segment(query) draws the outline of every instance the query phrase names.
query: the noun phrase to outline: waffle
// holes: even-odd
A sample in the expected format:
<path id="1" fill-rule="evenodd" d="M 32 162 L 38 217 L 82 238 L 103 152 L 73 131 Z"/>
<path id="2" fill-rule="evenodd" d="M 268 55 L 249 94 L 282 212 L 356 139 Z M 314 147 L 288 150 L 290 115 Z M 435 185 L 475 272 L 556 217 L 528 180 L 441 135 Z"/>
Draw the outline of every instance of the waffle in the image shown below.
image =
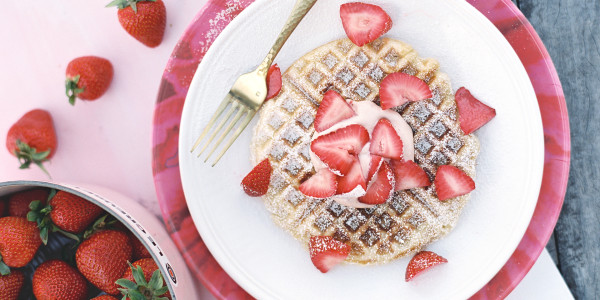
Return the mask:
<path id="1" fill-rule="evenodd" d="M 433 182 L 437 166 L 446 164 L 455 165 L 474 178 L 476 158 L 479 150 L 479 143 L 475 136 L 463 134 L 458 124 L 456 104 L 448 76 L 440 72 L 437 60 L 419 58 L 414 49 L 407 44 L 396 40 L 383 38 L 363 47 L 357 47 L 347 39 L 337 40 L 317 48 L 299 59 L 283 74 L 283 86 L 279 95 L 265 103 L 261 109 L 251 144 L 251 154 L 254 165 L 268 156 L 273 168 L 269 190 L 263 198 L 265 205 L 275 222 L 308 247 L 309 238 L 313 235 L 327 235 L 351 245 L 351 251 L 346 261 L 361 264 L 380 264 L 415 253 L 428 244 L 447 234 L 456 224 L 461 211 L 468 199 L 468 195 L 442 202 L 437 199 L 433 186 L 395 192 L 389 202 L 369 208 L 360 209 L 343 206 L 330 199 L 315 199 L 304 196 L 297 187 L 315 172 L 310 159 L 310 144 L 314 129 L 312 125 L 322 95 L 329 89 L 334 89 L 347 99 L 358 101 L 373 101 L 378 104 L 379 83 L 388 74 L 399 71 L 420 77 L 428 84 L 434 96 L 430 99 L 406 104 L 396 109 L 414 130 L 415 160 L 427 173 Z"/>

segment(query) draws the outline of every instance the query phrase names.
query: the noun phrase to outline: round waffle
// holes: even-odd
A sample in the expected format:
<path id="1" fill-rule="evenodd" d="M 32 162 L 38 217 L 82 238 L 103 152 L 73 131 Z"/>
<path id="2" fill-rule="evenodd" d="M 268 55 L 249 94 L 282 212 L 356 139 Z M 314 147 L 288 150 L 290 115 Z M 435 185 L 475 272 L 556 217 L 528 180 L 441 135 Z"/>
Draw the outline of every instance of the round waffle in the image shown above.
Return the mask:
<path id="1" fill-rule="evenodd" d="M 343 206 L 330 199 L 315 199 L 304 196 L 298 189 L 299 184 L 315 172 L 310 158 L 310 143 L 314 132 L 313 123 L 319 103 L 327 90 L 334 89 L 345 98 L 355 101 L 373 101 L 378 103 L 379 84 L 386 75 L 395 72 L 403 72 L 419 77 L 428 84 L 433 94 L 431 99 L 406 104 L 396 109 L 414 131 L 415 160 L 428 174 L 433 182 L 438 165 L 455 165 L 474 179 L 475 173 L 475 164 L 479 149 L 479 143 L 475 136 L 463 134 L 458 123 L 456 104 L 448 76 L 440 72 L 437 60 L 420 58 L 413 48 L 407 44 L 396 40 L 383 38 L 363 47 L 357 47 L 347 39 L 337 40 L 322 46 L 305 55 L 292 64 L 283 75 L 283 85 L 279 96 L 266 102 L 261 109 L 251 145 L 251 152 L 254 165 L 268 156 L 273 169 L 268 193 L 263 197 L 266 208 L 272 215 L 274 222 L 290 233 L 307 247 L 311 235 L 327 235 L 351 245 L 352 249 L 346 261 L 361 264 L 384 263 L 416 252 L 428 244 L 445 235 L 456 225 L 461 211 L 470 196 L 466 195 L 441 202 L 436 196 L 434 186 L 395 192 L 388 202 L 371 208 L 359 209 Z"/>

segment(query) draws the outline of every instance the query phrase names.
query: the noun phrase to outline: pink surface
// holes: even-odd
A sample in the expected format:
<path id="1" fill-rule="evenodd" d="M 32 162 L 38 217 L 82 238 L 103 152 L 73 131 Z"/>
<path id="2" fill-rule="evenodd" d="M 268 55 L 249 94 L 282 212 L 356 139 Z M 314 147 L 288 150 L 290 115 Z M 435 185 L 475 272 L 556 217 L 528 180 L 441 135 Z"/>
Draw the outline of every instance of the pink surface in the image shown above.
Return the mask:
<path id="1" fill-rule="evenodd" d="M 180 181 L 177 154 L 177 144 L 181 112 L 186 94 L 197 66 L 208 48 L 226 25 L 246 7 L 250 4 L 253 0 L 211 0 L 200 12 L 180 40 L 174 51 L 165 71 L 155 110 L 154 131 L 154 163 L 153 167 L 157 192 L 163 215 L 172 237 L 184 255 L 194 273 L 219 299 L 241 299 L 252 298 L 226 274 L 208 251 L 194 227 L 186 205 Z M 486 15 L 499 29 L 515 49 L 529 74 L 537 94 L 543 121 L 546 147 L 544 176 L 539 199 L 532 221 L 518 248 L 504 267 L 492 280 L 472 298 L 478 299 L 501 298 L 509 294 L 530 269 L 548 241 L 558 217 L 566 189 L 570 156 L 570 147 L 568 119 L 564 98 L 558 77 L 549 56 L 534 30 L 509 0 L 469 0 L 471 4 Z"/>

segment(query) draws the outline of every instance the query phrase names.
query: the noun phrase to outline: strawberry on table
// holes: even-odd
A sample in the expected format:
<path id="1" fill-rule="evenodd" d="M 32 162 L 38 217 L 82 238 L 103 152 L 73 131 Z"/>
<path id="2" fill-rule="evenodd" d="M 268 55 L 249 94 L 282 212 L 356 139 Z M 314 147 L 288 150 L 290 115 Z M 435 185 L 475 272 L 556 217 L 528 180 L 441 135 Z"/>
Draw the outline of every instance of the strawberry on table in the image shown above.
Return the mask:
<path id="1" fill-rule="evenodd" d="M 34 222 L 29 222 L 26 218 L 8 216 L 0 219 L 0 274 L 5 275 L 10 272 L 8 267 L 19 268 L 28 264 L 33 258 L 42 242 L 40 238 L 39 230 Z"/>
<path id="2" fill-rule="evenodd" d="M 465 134 L 469 134 L 475 131 L 487 123 L 496 116 L 496 110 L 483 103 L 477 99 L 466 88 L 462 87 L 455 93 L 455 98 L 458 110 L 460 127 Z"/>
<path id="3" fill-rule="evenodd" d="M 390 30 L 393 23 L 389 15 L 380 7 L 376 5 L 355 2 L 340 5 L 340 15 L 344 29 L 349 39 L 358 46 L 361 47 L 375 40 Z"/>
<path id="4" fill-rule="evenodd" d="M 475 189 L 475 184 L 472 178 L 455 166 L 447 165 L 443 165 L 438 168 L 436 176 L 434 180 L 435 189 L 439 200 L 443 201 L 469 193 Z"/>
<path id="5" fill-rule="evenodd" d="M 373 181 L 368 188 L 365 195 L 358 198 L 359 202 L 366 204 L 372 205 L 385 203 L 392 194 L 394 190 L 395 181 L 393 173 L 389 166 L 388 162 L 384 161 L 374 177 Z"/>
<path id="6" fill-rule="evenodd" d="M 23 285 L 24 279 L 24 274 L 20 270 L 14 269 L 7 275 L 0 275 L 0 299 L 7 300 L 17 300 L 20 292 Z"/>
<path id="7" fill-rule="evenodd" d="M 273 98 L 278 95 L 282 87 L 282 78 L 281 71 L 278 65 L 274 63 L 268 71 L 266 80 L 267 84 L 267 95 L 265 101 Z"/>
<path id="8" fill-rule="evenodd" d="M 350 245 L 340 242 L 329 236 L 311 236 L 309 244 L 309 248 L 311 260 L 316 268 L 323 273 L 327 273 L 331 268 L 345 260 L 349 254 L 351 249 Z"/>
<path id="9" fill-rule="evenodd" d="M 114 6 L 118 7 L 118 20 L 127 33 L 145 45 L 152 48 L 156 47 L 162 43 L 166 25 L 166 9 L 162 0 L 114 0 L 107 5 L 107 7 Z"/>
<path id="10" fill-rule="evenodd" d="M 262 161 L 251 170 L 242 181 L 241 185 L 246 193 L 250 196 L 255 197 L 264 195 L 267 193 L 270 181 L 272 170 L 269 159 L 267 157 Z"/>
<path id="11" fill-rule="evenodd" d="M 314 127 L 317 132 L 321 132 L 340 122 L 356 115 L 351 106 L 334 90 L 330 90 L 325 93 L 317 111 L 314 122 Z"/>
<path id="12" fill-rule="evenodd" d="M 407 282 L 411 280 L 416 276 L 420 274 L 424 271 L 430 268 L 443 263 L 447 263 L 447 260 L 433 252 L 429 251 L 421 251 L 414 256 L 409 263 L 406 270 L 405 277 L 405 281 Z"/>
<path id="13" fill-rule="evenodd" d="M 45 262 L 38 266 L 33 275 L 32 283 L 34 296 L 40 300 L 42 299 L 81 300 L 87 299 L 88 288 L 86 280 L 79 272 L 64 261 L 56 260 L 51 260 Z"/>
<path id="14" fill-rule="evenodd" d="M 6 141 L 6 145 L 9 152 L 18 158 L 21 170 L 27 168 L 33 163 L 40 167 L 47 175 L 48 173 L 44 167 L 42 162 L 48 161 L 55 154 L 57 146 L 57 138 L 52 117 L 49 112 L 39 109 L 35 109 L 28 112 L 24 115 L 14 124 L 10 128 L 7 134 Z"/>
<path id="15" fill-rule="evenodd" d="M 77 267 L 83 276 L 90 282 L 101 290 L 112 295 L 119 295 L 118 286 L 114 283 L 122 277 L 127 268 L 127 261 L 131 260 L 132 250 L 127 235 L 121 231 L 111 230 L 104 230 L 94 234 L 88 239 L 82 242 L 78 248 L 75 257 Z"/>
<path id="16" fill-rule="evenodd" d="M 307 180 L 302 183 L 299 187 L 300 192 L 307 196 L 317 198 L 326 198 L 332 196 L 336 193 L 337 189 L 337 176 L 327 168 L 323 168 L 316 173 Z"/>
<path id="17" fill-rule="evenodd" d="M 391 166 L 393 170 L 396 181 L 395 187 L 395 191 L 410 189 L 418 187 L 423 187 L 431 185 L 431 182 L 426 172 L 417 164 L 413 161 L 409 160 L 405 161 L 391 160 Z"/>
<path id="18" fill-rule="evenodd" d="M 134 262 L 133 264 L 129 264 L 129 268 L 125 272 L 122 279 L 117 280 L 117 284 L 121 285 L 124 288 L 120 288 L 121 293 L 125 296 L 134 299 L 133 296 L 140 294 L 145 297 L 140 299 L 160 299 L 157 297 L 165 297 L 165 299 L 171 299 L 171 296 L 167 286 L 164 284 L 164 280 L 160 271 L 154 260 L 150 258 L 146 258 Z M 155 296 L 157 298 L 152 298 L 151 296 Z"/>
<path id="19" fill-rule="evenodd" d="M 27 217 L 27 215 L 30 210 L 30 206 L 31 202 L 36 201 L 40 201 L 40 203 L 45 204 L 49 196 L 50 190 L 46 188 L 36 188 L 28 190 L 15 193 L 11 195 L 8 199 L 8 207 L 9 215 L 19 217 Z"/>
<path id="20" fill-rule="evenodd" d="M 433 97 L 432 93 L 428 85 L 421 79 L 415 76 L 400 72 L 396 72 L 388 75 L 383 79 L 380 85 L 380 105 L 383 110 L 403 105 L 404 103 L 418 101 L 428 99 Z"/>
<path id="21" fill-rule="evenodd" d="M 376 155 L 392 159 L 402 159 L 403 155 L 403 143 L 390 121 L 386 119 L 380 119 L 373 130 L 371 142 L 369 151 L 372 155 Z"/>
<path id="22" fill-rule="evenodd" d="M 311 151 L 320 158 L 323 163 L 326 164 L 331 171 L 338 175 L 344 175 L 350 170 L 357 156 L 361 151 L 364 146 L 369 140 L 369 132 L 362 126 L 357 124 L 353 124 L 348 126 L 318 137 L 311 144 Z"/>
<path id="23" fill-rule="evenodd" d="M 66 79 L 65 84 L 67 96 L 71 105 L 75 105 L 75 99 L 78 98 L 82 100 L 96 100 L 104 94 L 111 84 L 113 76 L 113 66 L 107 59 L 95 56 L 84 56 L 73 59 L 67 66 L 66 71 Z"/>

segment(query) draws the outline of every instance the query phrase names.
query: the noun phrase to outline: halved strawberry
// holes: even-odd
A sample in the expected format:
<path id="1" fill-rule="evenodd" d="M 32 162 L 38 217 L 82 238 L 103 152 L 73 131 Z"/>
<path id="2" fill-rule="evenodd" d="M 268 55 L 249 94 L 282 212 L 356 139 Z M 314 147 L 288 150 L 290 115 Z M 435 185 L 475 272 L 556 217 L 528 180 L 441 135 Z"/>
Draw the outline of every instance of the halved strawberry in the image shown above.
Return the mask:
<path id="1" fill-rule="evenodd" d="M 414 256 L 409 263 L 406 270 L 405 278 L 406 283 L 422 272 L 432 267 L 444 263 L 448 263 L 447 259 L 444 258 L 431 251 L 421 251 Z"/>
<path id="2" fill-rule="evenodd" d="M 387 158 L 400 160 L 403 156 L 403 145 L 402 141 L 389 120 L 385 119 L 380 119 L 373 130 L 370 148 L 370 154 L 377 155 Z"/>
<path id="3" fill-rule="evenodd" d="M 350 245 L 344 243 L 336 240 L 329 236 L 311 236 L 309 244 L 309 248 L 311 260 L 317 269 L 323 273 L 328 272 L 333 267 L 346 259 L 351 249 Z"/>
<path id="4" fill-rule="evenodd" d="M 299 190 L 305 195 L 310 197 L 319 198 L 326 198 L 332 196 L 336 193 L 337 187 L 337 176 L 329 170 L 324 167 L 315 174 L 305 181 L 299 186 Z"/>
<path id="5" fill-rule="evenodd" d="M 466 134 L 470 134 L 487 123 L 496 116 L 496 110 L 476 99 L 466 88 L 462 87 L 456 92 L 455 97 L 459 114 L 459 121 L 462 131 Z"/>
<path id="6" fill-rule="evenodd" d="M 387 75 L 380 84 L 380 105 L 383 110 L 399 106 L 409 101 L 417 101 L 432 98 L 432 93 L 428 85 L 424 81 L 417 77 L 405 73 L 398 72 Z"/>
<path id="7" fill-rule="evenodd" d="M 442 201 L 446 200 L 469 193 L 475 189 L 475 184 L 471 177 L 455 166 L 447 165 L 443 165 L 438 168 L 436 176 L 434 180 L 435 187 L 438 198 Z"/>
<path id="8" fill-rule="evenodd" d="M 375 5 L 357 2 L 353 3 L 348 3 L 340 5 L 340 15 L 344 29 L 349 39 L 358 46 L 361 47 L 377 39 L 391 29 L 393 23 L 389 15 L 380 7 Z"/>
<path id="9" fill-rule="evenodd" d="M 272 168 L 268 158 L 266 158 L 253 168 L 246 176 L 242 181 L 241 184 L 245 192 L 250 196 L 256 197 L 257 196 L 261 196 L 267 193 L 270 181 L 270 177 L 272 172 Z"/>
<path id="10" fill-rule="evenodd" d="M 371 182 L 371 180 L 382 164 L 383 160 L 383 157 L 376 155 L 371 154 L 371 159 L 369 167 L 368 175 L 366 180 L 367 184 Z"/>
<path id="11" fill-rule="evenodd" d="M 266 80 L 267 84 L 267 95 L 265 101 L 273 98 L 278 95 L 281 89 L 282 85 L 282 78 L 281 71 L 277 64 L 273 64 L 268 71 Z"/>
<path id="12" fill-rule="evenodd" d="M 357 124 L 356 123 L 319 137 L 312 141 L 311 146 L 311 151 L 320 158 L 323 163 L 327 165 L 329 169 L 338 175 L 344 175 L 348 173 L 357 156 L 365 145 L 369 140 L 369 132 L 362 126 Z"/>
<path id="13" fill-rule="evenodd" d="M 368 204 L 372 205 L 385 203 L 392 194 L 394 190 L 394 186 L 395 182 L 394 175 L 388 163 L 384 161 L 376 174 L 374 180 L 368 188 L 366 194 L 358 199 L 360 203 Z"/>
<path id="14" fill-rule="evenodd" d="M 418 187 L 423 187 L 431 185 L 430 179 L 425 171 L 418 165 L 413 161 L 409 160 L 405 161 L 392 160 L 391 165 L 395 176 L 396 182 L 395 187 L 395 191 L 410 189 Z"/>
<path id="15" fill-rule="evenodd" d="M 328 129 L 335 124 L 356 115 L 356 114 L 348 103 L 334 90 L 329 90 L 324 95 L 316 114 L 314 122 L 314 127 L 317 132 L 321 132 Z"/>
<path id="16" fill-rule="evenodd" d="M 345 194 L 351 192 L 359 186 L 365 191 L 367 185 L 363 174 L 361 165 L 358 159 L 355 159 L 353 164 L 348 173 L 344 176 L 338 178 L 338 184 L 336 194 L 340 195 L 341 194 Z"/>

